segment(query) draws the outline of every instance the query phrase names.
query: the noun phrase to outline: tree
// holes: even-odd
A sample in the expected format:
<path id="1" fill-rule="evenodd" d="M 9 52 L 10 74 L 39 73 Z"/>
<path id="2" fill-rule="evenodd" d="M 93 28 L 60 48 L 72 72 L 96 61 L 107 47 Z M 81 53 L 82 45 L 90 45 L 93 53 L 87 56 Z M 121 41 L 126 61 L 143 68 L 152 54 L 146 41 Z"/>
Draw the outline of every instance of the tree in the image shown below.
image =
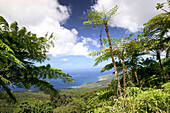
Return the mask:
<path id="1" fill-rule="evenodd" d="M 0 41 L 0 71 L 7 71 L 10 65 L 12 65 L 13 61 L 14 62 L 19 65 L 23 67 L 24 69 L 23 64 L 23 63 L 17 59 L 14 55 L 14 52 L 13 51 L 9 46 L 2 42 L 1 38 Z M 15 101 L 16 101 L 16 99 L 12 91 L 7 85 L 8 84 L 9 84 L 13 87 L 14 87 L 11 82 L 2 76 L 0 74 L 0 89 L 2 85 L 3 88 L 7 93 L 10 97 L 11 98 Z"/>
<path id="2" fill-rule="evenodd" d="M 137 74 L 139 66 L 141 66 L 140 62 L 143 58 L 142 55 L 145 55 L 149 53 L 145 52 L 142 50 L 143 46 L 140 41 L 141 40 L 133 39 L 135 40 L 131 40 L 127 45 L 128 50 L 127 48 L 127 50 L 130 57 L 128 58 L 128 62 L 132 70 L 132 71 L 134 74 L 138 85 L 140 85 L 140 83 L 138 78 L 138 74 Z"/>
<path id="3" fill-rule="evenodd" d="M 27 32 L 26 28 L 24 27 L 20 29 L 19 28 L 17 22 L 12 23 L 9 27 L 8 23 L 1 15 L 0 17 L 0 40 L 2 41 L 0 47 L 1 47 L 1 51 L 0 64 L 4 64 L 3 63 L 7 64 L 8 69 L 3 69 L 1 66 L 0 72 L 1 78 L 3 78 L 9 81 L 15 86 L 20 88 L 24 88 L 28 89 L 32 86 L 37 87 L 46 93 L 51 94 L 57 94 L 57 92 L 54 88 L 49 82 L 44 80 L 44 79 L 48 78 L 49 79 L 55 79 L 59 78 L 63 80 L 63 82 L 69 82 L 73 81 L 73 80 L 69 74 L 65 73 L 63 73 L 61 69 L 52 68 L 49 64 L 46 66 L 36 66 L 35 63 L 41 63 L 49 59 L 49 58 L 47 54 L 49 47 L 53 45 L 52 39 L 53 37 L 52 33 L 48 38 L 47 35 L 48 37 L 47 33 L 45 37 L 39 37 L 39 38 L 34 34 L 30 32 Z M 4 51 L 2 44 L 4 44 L 9 48 Z M 4 89 L 7 91 L 4 86 L 4 85 L 0 84 L 3 87 L 0 87 Z M 3 55 L 7 55 L 6 59 L 2 58 L 5 57 Z M 16 59 L 14 60 L 10 60 L 12 59 L 11 55 L 13 55 L 13 59 Z"/>
<path id="4" fill-rule="evenodd" d="M 137 73 L 138 68 L 140 65 L 141 67 L 140 62 L 142 59 L 142 55 L 148 54 L 147 52 L 143 52 L 142 50 L 143 46 L 141 44 L 140 40 L 135 39 L 133 40 L 130 38 L 134 35 L 132 34 L 128 37 L 122 37 L 121 39 L 111 38 L 113 46 L 114 46 L 113 49 L 114 55 L 118 57 L 121 61 L 122 62 L 117 62 L 116 65 L 119 66 L 120 70 L 123 70 L 124 78 L 124 89 L 125 87 L 125 83 L 126 85 L 125 78 L 125 69 L 129 79 L 129 82 L 132 84 L 130 85 L 134 85 L 131 80 L 131 77 L 128 71 L 128 69 L 131 69 L 134 74 L 138 85 L 139 85 L 139 81 Z M 102 68 L 102 71 L 109 70 L 113 68 L 113 65 L 111 64 L 110 64 L 106 65 L 106 66 Z M 109 49 L 107 48 L 106 48 L 105 51 Z M 104 41 L 104 43 L 106 42 L 108 41 Z M 122 63 L 122 67 L 121 65 Z"/>
<path id="5" fill-rule="evenodd" d="M 165 78 L 165 73 L 162 65 L 161 58 L 161 52 L 165 51 L 166 49 L 166 55 L 167 59 L 169 57 L 170 45 L 169 47 L 170 42 L 170 38 L 168 37 L 170 37 L 168 33 L 170 28 L 170 12 L 166 12 L 168 13 L 162 13 L 158 15 L 157 15 L 149 20 L 148 22 L 144 24 L 143 33 L 141 36 L 143 37 L 144 43 L 146 50 L 152 51 L 156 53 L 157 60 L 159 61 L 161 69 L 162 69 L 162 74 L 164 78 L 164 82 L 166 81 Z"/>
<path id="6" fill-rule="evenodd" d="M 119 94 L 120 96 L 122 95 L 121 88 L 119 80 L 119 78 L 115 62 L 112 48 L 111 39 L 109 38 L 111 38 L 109 33 L 108 24 L 109 20 L 113 17 L 114 14 L 116 14 L 118 8 L 117 5 L 115 7 L 111 9 L 107 12 L 103 12 L 105 11 L 101 12 L 96 10 L 87 10 L 87 18 L 84 18 L 88 20 L 86 21 L 84 21 L 83 24 L 86 25 L 93 25 L 94 27 L 98 25 L 104 25 L 105 27 L 105 29 L 109 43 L 110 51 L 111 55 L 110 53 L 112 60 L 112 62 L 114 66 L 115 73 L 117 80 Z"/>
<path id="7" fill-rule="evenodd" d="M 124 94 L 125 94 L 125 89 L 126 89 L 126 73 L 127 73 L 129 80 L 129 81 L 133 85 L 132 81 L 131 81 L 131 78 L 129 73 L 126 64 L 125 64 L 125 59 L 126 59 L 132 55 L 128 52 L 128 50 L 130 46 L 127 45 L 130 43 L 132 35 L 133 36 L 133 34 L 131 34 L 129 37 L 122 37 L 121 39 L 111 38 L 112 41 L 112 44 L 114 47 L 113 47 L 113 51 L 115 56 L 117 56 L 121 61 L 122 66 L 121 69 L 123 69 L 123 83 L 124 83 Z M 105 45 L 108 42 L 106 38 L 105 37 L 103 42 L 104 42 Z M 107 68 L 107 66 L 109 66 L 110 64 L 109 65 L 106 65 L 106 67 L 103 68 L 103 70 Z M 108 48 L 105 49 L 105 51 L 108 50 Z M 125 70 L 126 70 L 126 73 L 125 73 Z M 112 66 L 114 66 L 112 65 Z M 119 65 L 119 64 L 118 64 Z"/>

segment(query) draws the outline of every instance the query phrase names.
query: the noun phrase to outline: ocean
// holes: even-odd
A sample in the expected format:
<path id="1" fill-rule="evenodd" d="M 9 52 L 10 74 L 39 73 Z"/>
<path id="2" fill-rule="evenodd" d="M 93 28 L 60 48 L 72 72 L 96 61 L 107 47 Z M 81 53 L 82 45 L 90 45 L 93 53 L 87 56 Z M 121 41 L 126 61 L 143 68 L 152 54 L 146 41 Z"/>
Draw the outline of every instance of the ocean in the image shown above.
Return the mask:
<path id="1" fill-rule="evenodd" d="M 69 88 L 76 87 L 89 82 L 98 81 L 98 76 L 100 76 L 110 74 L 114 71 L 113 70 L 104 72 L 102 73 L 99 71 L 102 69 L 98 69 L 94 68 L 96 69 L 69 69 L 61 70 L 65 73 L 69 73 L 67 74 L 71 75 L 74 80 L 74 82 L 66 83 L 62 82 L 62 79 L 46 79 L 44 80 L 51 82 L 49 83 L 53 85 L 55 89 L 64 89 Z M 30 89 L 16 88 L 17 87 L 13 88 L 10 85 L 9 87 L 14 91 L 25 91 L 34 89 L 32 86 Z"/>
<path id="2" fill-rule="evenodd" d="M 46 80 L 48 81 L 55 87 L 53 88 L 59 89 L 63 89 L 67 88 L 76 87 L 89 82 L 98 81 L 98 76 L 99 76 L 105 75 L 110 74 L 114 71 L 107 71 L 102 73 L 101 74 L 100 69 L 75 69 L 73 70 L 69 69 L 67 70 L 63 70 L 63 72 L 67 73 L 72 76 L 72 77 L 74 80 L 74 82 L 72 83 L 66 84 L 68 83 L 63 83 L 62 80 L 57 79 L 56 81 L 56 79 Z"/>

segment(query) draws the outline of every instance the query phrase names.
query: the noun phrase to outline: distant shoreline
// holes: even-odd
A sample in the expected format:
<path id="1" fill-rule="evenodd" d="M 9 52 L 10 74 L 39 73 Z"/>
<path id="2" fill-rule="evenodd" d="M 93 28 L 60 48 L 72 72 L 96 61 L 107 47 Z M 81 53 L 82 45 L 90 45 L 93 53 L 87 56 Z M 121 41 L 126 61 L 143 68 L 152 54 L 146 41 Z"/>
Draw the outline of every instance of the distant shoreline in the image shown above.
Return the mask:
<path id="1" fill-rule="evenodd" d="M 98 80 L 97 81 L 89 82 L 86 83 L 79 86 L 73 86 L 69 87 L 74 89 L 75 88 L 80 88 L 87 87 L 91 88 L 96 87 L 106 87 L 114 77 L 114 74 L 108 74 L 106 75 L 98 76 Z"/>
<path id="2" fill-rule="evenodd" d="M 98 76 L 98 80 L 96 81 L 89 82 L 76 86 L 72 86 L 65 88 L 56 89 L 56 90 L 65 89 L 69 89 L 84 88 L 92 88 L 97 87 L 102 88 L 103 87 L 107 87 L 110 82 L 113 78 L 115 79 L 116 78 L 114 74 L 108 74 L 104 75 Z M 26 90 L 29 92 L 39 92 L 39 90 L 37 87 L 36 89 Z"/>

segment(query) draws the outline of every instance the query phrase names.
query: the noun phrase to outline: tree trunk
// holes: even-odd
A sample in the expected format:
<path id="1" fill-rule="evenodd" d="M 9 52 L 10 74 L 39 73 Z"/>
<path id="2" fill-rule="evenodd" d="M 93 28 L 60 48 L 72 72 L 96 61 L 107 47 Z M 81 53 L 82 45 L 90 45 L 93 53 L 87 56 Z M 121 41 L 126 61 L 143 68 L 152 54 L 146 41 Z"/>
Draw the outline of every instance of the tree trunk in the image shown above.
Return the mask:
<path id="1" fill-rule="evenodd" d="M 164 84 L 166 81 L 165 74 L 162 64 L 160 56 L 160 52 L 158 51 L 156 51 L 157 57 L 157 58 L 159 61 L 160 66 L 162 71 L 163 79 Z"/>
<path id="2" fill-rule="evenodd" d="M 122 62 L 123 72 L 123 76 L 124 88 L 124 96 L 126 93 L 126 80 L 125 67 L 124 58 L 122 53 Z"/>
<path id="3" fill-rule="evenodd" d="M 166 52 L 166 58 L 170 57 L 169 56 L 170 48 L 169 46 Z"/>
<path id="4" fill-rule="evenodd" d="M 137 82 L 138 86 L 139 84 L 139 82 L 137 74 L 137 69 L 135 67 L 134 72 Z"/>
<path id="5" fill-rule="evenodd" d="M 129 80 L 131 80 L 131 77 L 128 71 L 127 66 L 125 66 L 125 67 Z"/>
<path id="6" fill-rule="evenodd" d="M 131 83 L 134 87 L 133 81 L 132 83 L 131 77 L 129 73 L 126 65 L 125 66 L 126 72 L 128 76 L 130 84 Z"/>
<path id="7" fill-rule="evenodd" d="M 105 32 L 106 31 L 109 43 L 110 50 L 112 61 L 114 67 L 115 73 L 117 80 L 117 88 L 119 92 L 118 98 L 120 96 L 122 96 L 121 88 L 118 74 L 116 66 L 114 59 L 112 47 L 111 40 L 108 28 L 107 23 L 107 21 L 104 21 L 105 28 Z"/>

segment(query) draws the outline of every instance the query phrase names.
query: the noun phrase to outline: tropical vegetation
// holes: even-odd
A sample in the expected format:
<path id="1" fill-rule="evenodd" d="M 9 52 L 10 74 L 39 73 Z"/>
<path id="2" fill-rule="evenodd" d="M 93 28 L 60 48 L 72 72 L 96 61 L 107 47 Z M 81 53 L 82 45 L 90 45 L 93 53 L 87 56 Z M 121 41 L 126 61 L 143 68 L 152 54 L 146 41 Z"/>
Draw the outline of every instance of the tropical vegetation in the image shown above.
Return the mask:
<path id="1" fill-rule="evenodd" d="M 20 29 L 19 28 L 17 22 L 13 22 L 13 23 L 9 25 L 7 21 L 1 16 L 0 17 L 0 65 L 1 63 L 0 70 L 0 88 L 2 91 L 6 91 L 6 92 L 14 101 L 15 102 L 17 101 L 12 91 L 9 87 L 9 83 L 12 87 L 24 88 L 28 89 L 31 87 L 38 87 L 38 88 L 46 93 L 55 95 L 58 93 L 57 92 L 49 82 L 44 80 L 44 79 L 48 78 L 49 79 L 55 79 L 60 78 L 65 82 L 69 82 L 73 81 L 70 75 L 61 71 L 60 69 L 52 68 L 49 64 L 45 66 L 36 66 L 35 63 L 41 63 L 50 58 L 47 55 L 47 54 L 49 47 L 53 45 L 52 39 L 53 37 L 52 33 L 48 38 L 48 34 L 47 33 L 45 37 L 37 37 L 36 34 L 30 33 L 32 32 L 27 32 L 26 28 L 24 27 Z"/>
<path id="2" fill-rule="evenodd" d="M 52 68 L 49 64 L 45 66 L 36 66 L 35 62 L 41 63 L 48 59 L 47 50 L 53 45 L 52 40 L 53 36 L 48 34 L 44 37 L 37 37 L 37 35 L 27 31 L 26 28 L 19 29 L 16 21 L 9 26 L 7 21 L 0 15 L 0 90 L 0 112 L 12 112 L 16 113 L 25 112 L 30 113 L 34 112 L 49 113 L 116 113 L 122 113 L 126 112 L 131 113 L 169 113 L 170 103 L 170 60 L 170 38 L 169 34 L 170 28 L 170 13 L 163 8 L 163 4 L 158 3 L 156 8 L 164 11 L 165 12 L 155 16 L 142 25 L 145 25 L 139 34 L 132 34 L 128 36 L 123 36 L 119 39 L 110 37 L 109 29 L 108 25 L 111 18 L 115 16 L 118 7 L 116 6 L 107 12 L 94 10 L 87 10 L 87 15 L 83 19 L 85 18 L 84 25 L 96 27 L 101 25 L 104 26 L 107 37 L 100 37 L 103 45 L 103 48 L 88 54 L 96 57 L 94 66 L 96 66 L 102 62 L 110 59 L 112 60 L 101 69 L 101 72 L 114 69 L 113 74 L 117 78 L 111 80 L 107 87 L 90 87 L 92 88 L 85 87 L 66 89 L 60 89 L 56 90 L 51 84 L 43 79 L 61 78 L 65 82 L 69 82 L 73 81 L 70 75 L 63 72 L 60 69 Z M 32 90 L 32 92 L 12 92 L 10 85 L 13 87 L 26 88 L 34 87 L 38 88 L 38 91 Z M 100 82 L 104 84 L 106 82 Z"/>

